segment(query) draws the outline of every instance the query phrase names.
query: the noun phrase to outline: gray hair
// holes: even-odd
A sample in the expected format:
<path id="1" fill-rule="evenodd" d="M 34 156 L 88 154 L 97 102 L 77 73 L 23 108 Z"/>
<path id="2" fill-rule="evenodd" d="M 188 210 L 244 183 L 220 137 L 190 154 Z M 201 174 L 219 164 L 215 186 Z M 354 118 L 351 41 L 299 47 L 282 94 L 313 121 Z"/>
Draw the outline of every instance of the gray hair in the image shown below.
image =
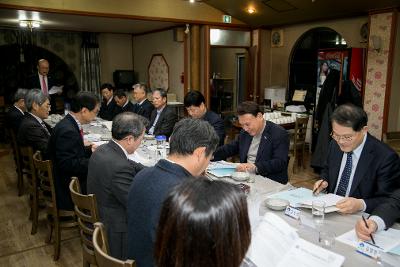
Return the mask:
<path id="1" fill-rule="evenodd" d="M 133 85 L 133 90 L 137 89 L 137 88 L 142 90 L 146 93 L 148 92 L 147 89 L 147 88 L 146 84 L 142 83 L 138 83 L 138 84 Z"/>
<path id="2" fill-rule="evenodd" d="M 15 92 L 14 97 L 13 99 L 14 103 L 19 101 L 20 99 L 24 99 L 26 95 L 29 92 L 27 91 L 29 90 L 20 88 Z"/>
<path id="3" fill-rule="evenodd" d="M 165 89 L 161 88 L 155 88 L 157 89 L 153 89 L 152 93 L 154 94 L 155 92 L 159 92 L 160 95 L 163 99 L 164 97 L 167 98 L 167 91 Z"/>
<path id="4" fill-rule="evenodd" d="M 32 89 L 30 90 L 29 90 L 24 99 L 25 101 L 25 105 L 28 112 L 30 112 L 32 111 L 33 103 L 35 103 L 39 105 L 40 106 L 47 100 L 49 99 L 47 95 L 46 95 L 39 89 Z"/>
<path id="5" fill-rule="evenodd" d="M 145 129 L 145 118 L 141 116 L 131 112 L 124 112 L 119 114 L 113 119 L 112 128 L 112 138 L 116 140 L 121 140 L 127 136 L 132 135 L 136 139 L 142 135 Z"/>
<path id="6" fill-rule="evenodd" d="M 219 138 L 214 128 L 206 121 L 201 120 L 197 119 L 191 119 L 187 118 L 180 121 L 175 125 L 173 132 L 170 138 L 170 154 L 185 155 L 192 155 L 195 149 L 200 147 L 204 147 L 207 149 L 205 151 L 207 156 L 214 152 L 219 142 Z"/>

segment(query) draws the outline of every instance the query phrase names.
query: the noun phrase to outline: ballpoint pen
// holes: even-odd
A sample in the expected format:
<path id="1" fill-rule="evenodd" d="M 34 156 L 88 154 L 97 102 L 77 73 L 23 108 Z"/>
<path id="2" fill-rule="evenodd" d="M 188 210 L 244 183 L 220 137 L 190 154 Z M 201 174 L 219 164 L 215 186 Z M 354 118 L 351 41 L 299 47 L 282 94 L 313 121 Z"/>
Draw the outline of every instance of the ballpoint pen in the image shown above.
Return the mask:
<path id="1" fill-rule="evenodd" d="M 369 229 L 367 222 L 363 215 L 362 214 L 362 218 L 364 222 L 367 229 Z M 373 244 L 376 245 L 374 238 L 373 237 L 371 233 L 370 236 L 370 237 Z"/>
<path id="2" fill-rule="evenodd" d="M 317 195 L 316 191 L 318 190 L 324 181 L 320 181 L 322 182 L 312 191 L 312 195 L 315 196 Z M 327 189 L 325 188 L 318 193 L 321 193 L 325 190 Z"/>

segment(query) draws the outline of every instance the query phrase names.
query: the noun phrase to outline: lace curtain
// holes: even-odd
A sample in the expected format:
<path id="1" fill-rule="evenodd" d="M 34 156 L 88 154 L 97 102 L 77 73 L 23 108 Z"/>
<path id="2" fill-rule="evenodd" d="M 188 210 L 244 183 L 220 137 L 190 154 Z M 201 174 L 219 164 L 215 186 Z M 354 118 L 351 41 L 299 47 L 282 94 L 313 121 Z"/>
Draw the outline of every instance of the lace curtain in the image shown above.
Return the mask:
<path id="1" fill-rule="evenodd" d="M 89 91 L 98 94 L 98 89 L 100 86 L 100 56 L 98 40 L 96 33 L 84 33 L 82 37 L 81 56 L 81 91 Z"/>

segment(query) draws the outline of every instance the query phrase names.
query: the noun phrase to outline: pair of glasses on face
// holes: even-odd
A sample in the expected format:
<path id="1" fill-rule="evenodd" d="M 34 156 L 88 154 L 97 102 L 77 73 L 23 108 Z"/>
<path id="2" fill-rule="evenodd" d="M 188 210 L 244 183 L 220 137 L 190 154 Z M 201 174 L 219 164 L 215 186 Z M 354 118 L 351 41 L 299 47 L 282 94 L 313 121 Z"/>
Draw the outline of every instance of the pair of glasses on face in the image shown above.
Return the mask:
<path id="1" fill-rule="evenodd" d="M 352 135 L 336 135 L 335 133 L 331 132 L 330 136 L 333 137 L 331 138 L 338 142 L 342 141 L 345 142 L 351 142 L 353 140 L 354 136 L 354 134 Z"/>

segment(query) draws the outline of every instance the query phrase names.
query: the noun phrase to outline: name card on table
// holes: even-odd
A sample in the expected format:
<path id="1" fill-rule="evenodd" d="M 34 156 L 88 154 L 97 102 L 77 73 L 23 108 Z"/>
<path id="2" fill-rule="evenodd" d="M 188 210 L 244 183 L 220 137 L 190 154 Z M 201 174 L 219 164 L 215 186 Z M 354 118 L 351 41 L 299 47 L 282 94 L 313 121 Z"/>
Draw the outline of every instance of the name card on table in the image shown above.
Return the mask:
<path id="1" fill-rule="evenodd" d="M 383 250 L 377 246 L 369 243 L 367 242 L 359 242 L 358 246 L 357 247 L 357 252 L 361 253 L 374 259 L 377 259 L 381 257 L 381 252 L 382 254 Z"/>
<path id="2" fill-rule="evenodd" d="M 286 215 L 295 219 L 298 220 L 300 219 L 301 210 L 295 208 L 290 206 L 287 206 L 285 211 L 285 215 Z"/>

